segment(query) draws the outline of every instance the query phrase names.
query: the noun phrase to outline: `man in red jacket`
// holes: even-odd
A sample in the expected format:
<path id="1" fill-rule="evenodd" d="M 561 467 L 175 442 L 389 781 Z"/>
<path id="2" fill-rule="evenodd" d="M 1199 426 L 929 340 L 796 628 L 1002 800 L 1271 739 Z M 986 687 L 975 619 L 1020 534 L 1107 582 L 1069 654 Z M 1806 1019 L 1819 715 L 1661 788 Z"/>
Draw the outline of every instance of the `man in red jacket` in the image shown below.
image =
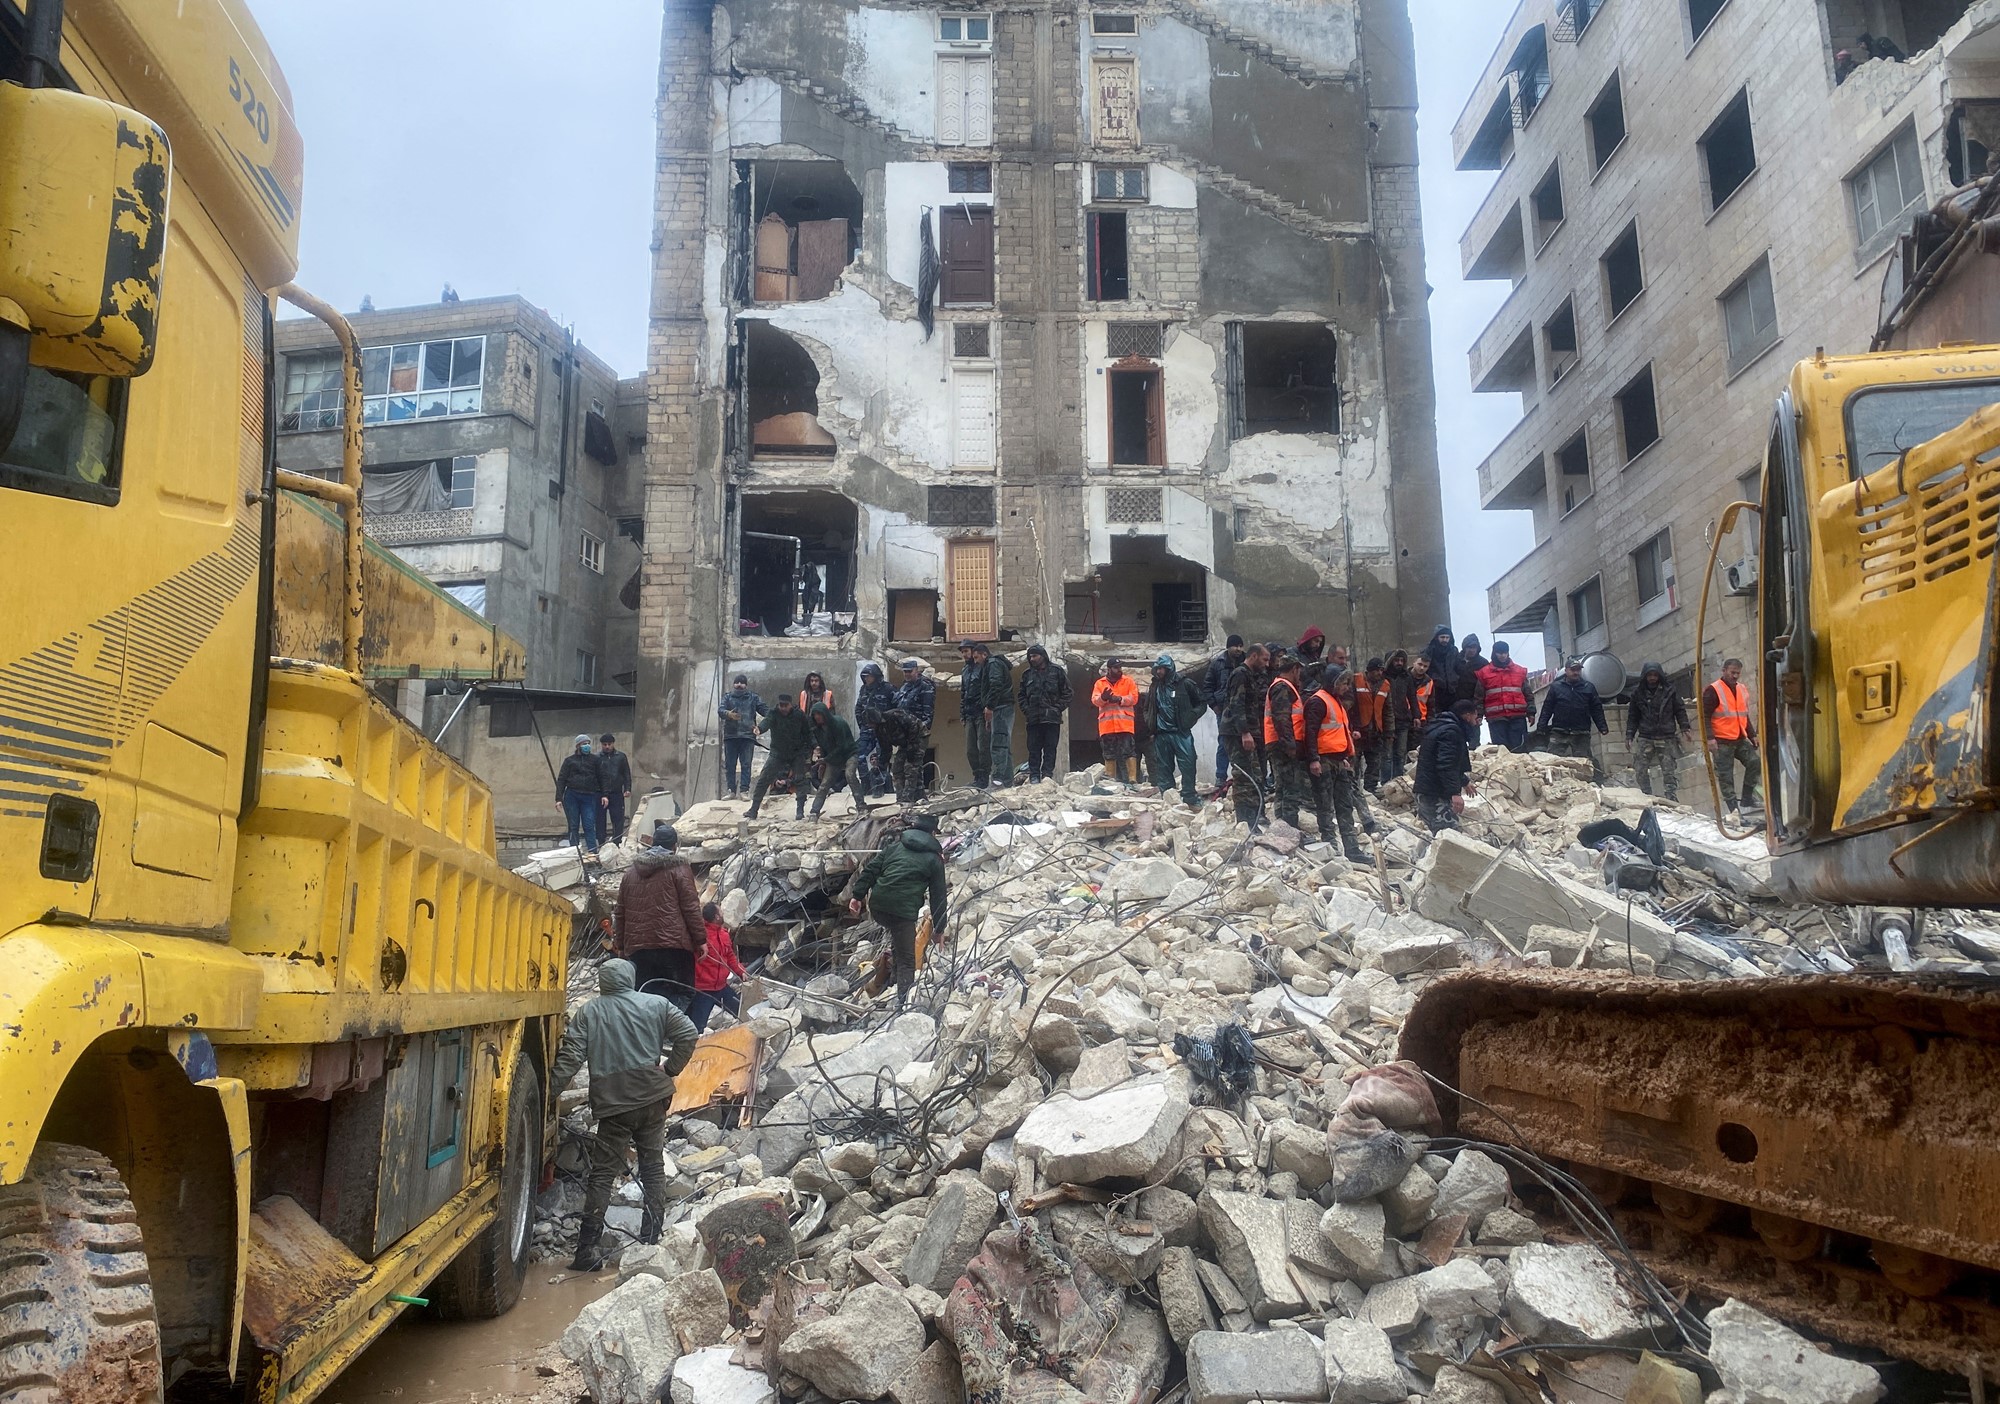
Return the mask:
<path id="1" fill-rule="evenodd" d="M 695 997 L 687 1015 L 698 1031 L 705 1031 L 708 1019 L 716 1007 L 720 1006 L 734 1016 L 740 1012 L 740 997 L 729 985 L 732 978 L 747 978 L 747 973 L 734 947 L 732 936 L 723 922 L 718 904 L 708 903 L 701 908 L 705 927 L 706 950 L 696 959 L 694 970 Z"/>
<path id="2" fill-rule="evenodd" d="M 615 905 L 613 940 L 614 954 L 633 963 L 639 991 L 664 996 L 685 1013 L 695 996 L 695 962 L 706 946 L 701 906 L 690 864 L 676 855 L 677 833 L 669 823 L 656 824 L 651 847 L 641 853 L 621 880 Z"/>
<path id="3" fill-rule="evenodd" d="M 1485 716 L 1493 742 L 1520 754 L 1527 749 L 1528 720 L 1533 708 L 1526 667 L 1513 662 L 1509 644 L 1495 641 L 1491 662 L 1477 670 L 1475 699 Z"/>

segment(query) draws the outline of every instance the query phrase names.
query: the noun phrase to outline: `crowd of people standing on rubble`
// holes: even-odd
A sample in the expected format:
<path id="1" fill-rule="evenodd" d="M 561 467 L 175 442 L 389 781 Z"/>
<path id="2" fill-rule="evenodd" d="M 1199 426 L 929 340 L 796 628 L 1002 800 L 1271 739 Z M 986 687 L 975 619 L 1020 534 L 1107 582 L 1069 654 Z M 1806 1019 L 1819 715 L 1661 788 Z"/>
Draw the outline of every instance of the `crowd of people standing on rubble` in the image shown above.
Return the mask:
<path id="1" fill-rule="evenodd" d="M 984 640 L 963 640 L 957 702 L 971 787 L 982 790 L 1065 775 L 1061 732 L 1081 696 L 1094 714 L 1104 780 L 1174 792 L 1189 806 L 1226 801 L 1241 822 L 1257 827 L 1273 816 L 1294 826 L 1307 808 L 1353 860 L 1367 857 L 1360 837 L 1376 829 L 1367 800 L 1384 782 L 1410 775 L 1419 813 L 1432 828 L 1454 826 L 1472 788 L 1470 755 L 1482 740 L 1519 752 L 1529 748 L 1589 760 L 1599 781 L 1608 777 L 1598 737 L 1610 734 L 1604 699 L 1572 657 L 1540 692 L 1503 640 L 1487 653 L 1476 634 L 1459 641 L 1442 625 L 1422 647 L 1359 660 L 1315 626 L 1293 643 L 1249 643 L 1234 634 L 1206 665 L 1186 669 L 1162 652 L 1142 676 L 1117 657 L 1106 659 L 1085 688 L 1039 644 L 1030 644 L 1018 669 Z M 929 747 L 939 688 L 922 659 L 908 657 L 893 684 L 875 662 L 864 664 L 849 714 L 818 672 L 767 703 L 740 674 L 720 700 L 726 798 L 749 798 L 748 818 L 757 818 L 774 788 L 789 791 L 798 818 L 820 814 L 830 793 L 848 788 L 863 809 L 871 799 L 920 800 L 928 788 Z M 1693 739 L 1687 706 L 1658 663 L 1648 662 L 1626 700 L 1626 734 L 1638 783 L 1649 794 L 1656 774 L 1667 798 L 1676 799 L 1682 744 Z M 1756 805 L 1757 739 L 1736 659 L 1702 692 L 1701 705 L 1729 813 Z M 1215 788 L 1204 798 L 1197 785 L 1196 728 L 1209 713 L 1216 721 Z M 1027 739 L 1025 765 L 1017 767 L 1013 746 L 1017 710 Z M 759 739 L 768 747 L 753 782 L 752 764 Z"/>

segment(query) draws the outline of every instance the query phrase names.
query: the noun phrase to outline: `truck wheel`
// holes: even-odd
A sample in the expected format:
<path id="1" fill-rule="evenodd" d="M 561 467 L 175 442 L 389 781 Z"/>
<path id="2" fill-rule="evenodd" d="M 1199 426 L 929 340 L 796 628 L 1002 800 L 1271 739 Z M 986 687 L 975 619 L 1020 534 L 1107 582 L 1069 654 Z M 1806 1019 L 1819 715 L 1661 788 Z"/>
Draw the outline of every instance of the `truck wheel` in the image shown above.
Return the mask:
<path id="1" fill-rule="evenodd" d="M 433 1311 L 447 1320 L 491 1319 L 509 1311 L 519 1299 L 525 1282 L 532 1242 L 534 1196 L 541 1163 L 542 1101 L 539 1077 L 526 1057 L 518 1060 L 508 1101 L 508 1123 L 502 1156 L 497 1217 L 460 1254 L 431 1287 Z M 0 1404 L 11 1404 L 1 1394 Z"/>
<path id="2" fill-rule="evenodd" d="M 71 1401 L 130 1400 L 138 1404 L 159 1404 L 163 1397 L 163 1375 L 152 1285 L 136 1211 L 117 1170 L 102 1154 L 82 1147 L 50 1143 L 36 1148 L 21 1183 L 0 1189 L 0 1404 L 67 1404 Z"/>

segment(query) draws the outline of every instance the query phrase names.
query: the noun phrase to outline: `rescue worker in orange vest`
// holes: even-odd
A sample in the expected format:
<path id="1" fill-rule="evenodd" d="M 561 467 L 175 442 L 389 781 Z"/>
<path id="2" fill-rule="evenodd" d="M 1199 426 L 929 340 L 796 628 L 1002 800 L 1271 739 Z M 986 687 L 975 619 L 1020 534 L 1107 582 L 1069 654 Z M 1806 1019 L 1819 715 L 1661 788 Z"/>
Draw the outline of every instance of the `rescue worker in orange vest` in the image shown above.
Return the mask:
<path id="1" fill-rule="evenodd" d="M 1510 646 L 1504 642 L 1495 642 L 1491 661 L 1476 672 L 1477 687 L 1473 700 L 1477 701 L 1486 720 L 1493 741 L 1518 754 L 1527 750 L 1528 720 L 1533 710 L 1533 701 L 1526 668 L 1512 661 Z"/>
<path id="2" fill-rule="evenodd" d="M 1302 680 L 1303 666 L 1297 654 L 1285 649 L 1276 656 L 1264 711 L 1263 734 L 1266 755 L 1272 771 L 1276 818 L 1294 828 L 1299 827 L 1301 807 L 1310 800 L 1309 766 L 1316 756 L 1315 743 L 1305 728 L 1305 690 Z"/>
<path id="3" fill-rule="evenodd" d="M 1137 783 L 1140 777 L 1136 746 L 1136 714 L 1139 698 L 1137 683 L 1124 675 L 1120 659 L 1113 658 L 1106 661 L 1103 674 L 1093 686 L 1091 700 L 1098 713 L 1098 731 L 1106 779 Z"/>
<path id="4" fill-rule="evenodd" d="M 1742 808 L 1760 808 L 1758 789 L 1761 763 L 1755 724 L 1747 691 L 1742 685 L 1743 661 L 1731 657 L 1724 662 L 1720 678 L 1704 689 L 1701 706 L 1709 745 L 1716 766 L 1722 799 L 1730 819 L 1739 821 Z M 1738 763 L 1744 771 L 1740 805 L 1735 773 Z"/>
<path id="5" fill-rule="evenodd" d="M 1348 713 L 1330 685 L 1306 694 L 1302 706 L 1309 785 L 1321 840 L 1329 840 L 1337 826 L 1344 854 L 1351 863 L 1372 863 L 1372 857 L 1361 847 L 1356 830 L 1356 763 L 1359 750 Z"/>
<path id="6" fill-rule="evenodd" d="M 1351 718 L 1356 731 L 1357 745 L 1362 761 L 1359 778 L 1367 791 L 1374 792 L 1382 781 L 1392 776 L 1387 754 L 1388 742 L 1393 739 L 1393 724 L 1390 711 L 1390 683 L 1383 658 L 1373 657 L 1368 659 L 1363 673 L 1355 679 L 1356 706 Z"/>

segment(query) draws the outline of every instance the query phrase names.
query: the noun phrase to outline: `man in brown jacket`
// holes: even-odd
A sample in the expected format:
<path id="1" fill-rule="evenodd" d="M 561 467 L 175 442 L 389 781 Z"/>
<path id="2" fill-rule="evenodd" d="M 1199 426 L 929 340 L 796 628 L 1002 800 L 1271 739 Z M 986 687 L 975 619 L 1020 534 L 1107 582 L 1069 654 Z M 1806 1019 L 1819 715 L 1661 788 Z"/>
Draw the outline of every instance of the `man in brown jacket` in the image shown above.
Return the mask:
<path id="1" fill-rule="evenodd" d="M 654 829 L 652 846 L 640 854 L 621 880 L 614 913 L 613 954 L 633 963 L 639 991 L 664 996 L 685 1013 L 694 996 L 694 962 L 706 946 L 700 900 L 690 864 L 676 855 L 677 833 L 670 824 L 660 823 Z"/>

